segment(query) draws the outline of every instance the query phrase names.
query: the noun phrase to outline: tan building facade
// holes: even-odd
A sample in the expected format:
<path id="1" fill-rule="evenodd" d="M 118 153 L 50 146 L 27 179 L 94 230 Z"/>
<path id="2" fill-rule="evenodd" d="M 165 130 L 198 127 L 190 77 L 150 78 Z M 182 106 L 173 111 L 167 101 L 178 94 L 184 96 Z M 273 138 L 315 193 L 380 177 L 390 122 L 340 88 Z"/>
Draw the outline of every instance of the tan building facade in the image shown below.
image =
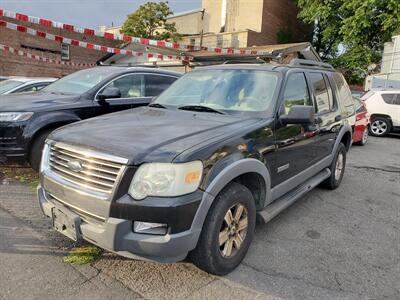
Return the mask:
<path id="1" fill-rule="evenodd" d="M 182 43 L 200 46 L 234 48 L 293 42 L 301 42 L 311 40 L 311 28 L 299 20 L 297 16 L 299 12 L 294 0 L 203 0 L 201 9 L 183 13 L 177 14 L 168 18 L 168 22 L 174 22 L 178 31 L 182 36 Z M 101 28 L 102 30 L 115 33 L 119 28 L 114 27 L 112 28 Z"/>

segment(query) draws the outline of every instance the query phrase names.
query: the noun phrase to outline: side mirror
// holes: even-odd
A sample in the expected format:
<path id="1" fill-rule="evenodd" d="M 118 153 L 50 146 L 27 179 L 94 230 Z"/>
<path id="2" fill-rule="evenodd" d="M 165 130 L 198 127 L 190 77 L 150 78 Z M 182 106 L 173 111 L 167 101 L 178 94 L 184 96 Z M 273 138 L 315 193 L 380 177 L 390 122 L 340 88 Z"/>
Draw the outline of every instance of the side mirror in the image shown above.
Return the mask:
<path id="1" fill-rule="evenodd" d="M 119 98 L 121 97 L 121 93 L 119 89 L 118 88 L 110 87 L 108 88 L 107 88 L 101 93 L 97 96 L 99 100 L 102 100 Z"/>
<path id="2" fill-rule="evenodd" d="M 315 122 L 315 111 L 313 106 L 301 106 L 295 105 L 290 108 L 288 115 L 282 115 L 280 118 L 281 123 L 285 125 L 288 124 L 311 124 Z"/>

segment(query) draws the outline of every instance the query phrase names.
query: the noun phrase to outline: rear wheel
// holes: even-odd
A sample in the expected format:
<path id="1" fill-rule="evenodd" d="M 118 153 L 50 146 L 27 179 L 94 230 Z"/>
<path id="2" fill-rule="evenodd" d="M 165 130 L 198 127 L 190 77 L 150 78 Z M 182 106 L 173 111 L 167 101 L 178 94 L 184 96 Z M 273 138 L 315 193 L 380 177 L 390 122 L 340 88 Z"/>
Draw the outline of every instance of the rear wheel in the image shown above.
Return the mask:
<path id="1" fill-rule="evenodd" d="M 34 170 L 38 172 L 40 168 L 41 159 L 45 141 L 48 136 L 55 128 L 50 128 L 52 129 L 48 129 L 44 130 L 37 135 L 31 145 L 29 155 L 29 161 L 30 165 Z"/>
<path id="2" fill-rule="evenodd" d="M 334 190 L 334 189 L 338 188 L 342 180 L 344 174 L 346 162 L 346 155 L 347 153 L 345 145 L 341 142 L 339 145 L 333 161 L 330 167 L 331 175 L 326 180 L 321 183 L 322 186 L 328 189 Z"/>
<path id="3" fill-rule="evenodd" d="M 370 134 L 377 137 L 381 137 L 385 136 L 390 132 L 391 128 L 391 124 L 389 120 L 387 118 L 383 117 L 377 117 L 372 120 L 369 131 L 370 131 Z"/>
<path id="4" fill-rule="evenodd" d="M 363 133 L 361 141 L 358 142 L 359 145 L 363 146 L 367 144 L 368 139 L 369 131 L 368 127 L 366 127 Z"/>
<path id="5" fill-rule="evenodd" d="M 247 252 L 254 235 L 256 216 L 255 202 L 251 193 L 246 187 L 238 183 L 232 182 L 219 194 L 215 200 L 205 221 L 199 240 L 197 247 L 190 253 L 190 257 L 194 264 L 204 271 L 217 275 L 225 275 L 232 271 L 241 263 Z"/>

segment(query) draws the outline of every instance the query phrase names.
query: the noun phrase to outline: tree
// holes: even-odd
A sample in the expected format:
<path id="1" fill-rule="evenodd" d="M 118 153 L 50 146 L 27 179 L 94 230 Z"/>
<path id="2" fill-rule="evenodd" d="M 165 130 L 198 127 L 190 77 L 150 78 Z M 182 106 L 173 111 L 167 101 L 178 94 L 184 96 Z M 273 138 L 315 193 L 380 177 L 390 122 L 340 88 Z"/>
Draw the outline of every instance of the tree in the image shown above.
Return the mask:
<path id="1" fill-rule="evenodd" d="M 180 37 L 176 30 L 175 23 L 167 23 L 167 17 L 173 14 L 167 2 L 148 2 L 139 7 L 135 12 L 129 14 L 121 29 L 122 33 L 127 35 L 160 40 L 164 40 L 171 39 L 175 41 L 179 39 Z"/>
<path id="2" fill-rule="evenodd" d="M 350 81 L 359 83 L 364 79 L 367 72 L 368 65 L 379 62 L 381 58 L 381 53 L 385 42 L 390 41 L 392 35 L 400 29 L 400 0 L 296 0 L 300 9 L 300 16 L 306 23 L 315 24 L 314 40 L 313 43 L 316 49 L 324 60 L 331 62 L 335 67 L 347 69 L 351 72 Z"/>

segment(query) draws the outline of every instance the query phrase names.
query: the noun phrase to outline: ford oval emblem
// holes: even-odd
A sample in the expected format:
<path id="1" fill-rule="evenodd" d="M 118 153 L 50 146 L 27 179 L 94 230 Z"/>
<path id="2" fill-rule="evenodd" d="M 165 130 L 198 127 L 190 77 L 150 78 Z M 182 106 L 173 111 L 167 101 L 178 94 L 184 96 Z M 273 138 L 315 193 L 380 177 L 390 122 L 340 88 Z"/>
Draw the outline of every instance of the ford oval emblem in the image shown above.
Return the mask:
<path id="1" fill-rule="evenodd" d="M 83 167 L 81 162 L 77 160 L 72 160 L 67 163 L 68 168 L 72 171 L 78 173 L 81 171 L 82 171 Z"/>

